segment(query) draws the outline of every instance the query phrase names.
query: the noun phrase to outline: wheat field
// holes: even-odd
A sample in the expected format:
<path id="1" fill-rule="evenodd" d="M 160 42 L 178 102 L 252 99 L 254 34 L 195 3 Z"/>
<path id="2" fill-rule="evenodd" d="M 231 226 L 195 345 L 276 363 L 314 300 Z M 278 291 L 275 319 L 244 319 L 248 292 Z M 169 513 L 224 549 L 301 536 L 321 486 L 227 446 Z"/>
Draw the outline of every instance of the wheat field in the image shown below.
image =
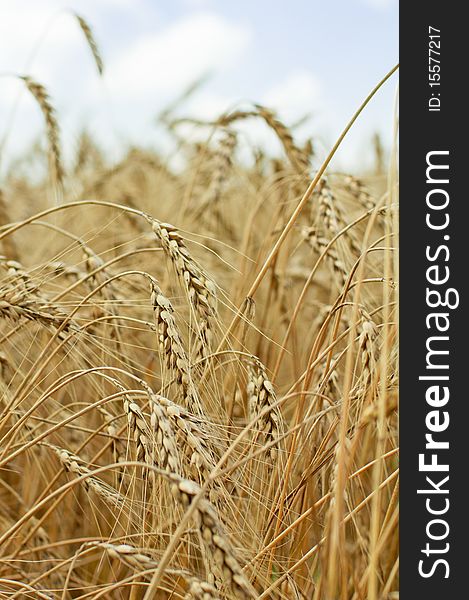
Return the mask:
<path id="1" fill-rule="evenodd" d="M 89 599 L 241 599 L 389 600 L 398 598 L 397 279 L 397 174 L 394 148 L 384 170 L 357 175 L 335 172 L 319 161 L 312 144 L 298 145 L 293 132 L 267 107 L 253 103 L 248 109 L 213 116 L 211 123 L 176 117 L 170 105 L 159 120 L 186 159 L 184 169 L 172 170 L 169 157 L 134 146 L 119 163 L 111 164 L 88 132 L 81 136 L 69 165 L 63 163 L 59 124 L 48 90 L 25 74 L 20 80 L 44 117 L 44 144 L 7 173 L 0 192 L 0 598 Z M 239 159 L 239 122 L 255 119 L 277 135 L 284 153 L 275 159 L 263 148 L 252 148 L 253 163 Z M 104 67 L 90 26 L 80 16 L 78 23 L 101 74 Z M 182 123 L 203 132 L 203 143 L 184 138 Z M 45 177 L 28 176 L 32 159 L 48 167 Z"/>

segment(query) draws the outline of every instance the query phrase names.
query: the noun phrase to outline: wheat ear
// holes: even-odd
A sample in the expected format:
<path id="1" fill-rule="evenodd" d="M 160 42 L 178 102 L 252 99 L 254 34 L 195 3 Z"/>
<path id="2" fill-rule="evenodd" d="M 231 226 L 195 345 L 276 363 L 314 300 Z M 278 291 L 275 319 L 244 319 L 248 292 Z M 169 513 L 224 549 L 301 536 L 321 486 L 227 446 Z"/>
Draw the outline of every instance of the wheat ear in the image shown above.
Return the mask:
<path id="1" fill-rule="evenodd" d="M 255 427 L 258 432 L 265 437 L 266 441 L 271 442 L 279 439 L 283 430 L 283 419 L 278 407 L 274 406 L 276 402 L 276 395 L 272 384 L 268 378 L 264 366 L 257 358 L 254 357 L 248 364 L 248 374 L 247 395 L 248 399 L 249 415 L 251 419 L 259 416 L 265 409 L 269 408 L 269 410 L 255 421 Z M 277 459 L 278 450 L 275 446 L 270 448 L 270 457 L 273 462 Z"/>
<path id="2" fill-rule="evenodd" d="M 236 557 L 231 544 L 223 529 L 213 505 L 207 499 L 203 498 L 198 500 L 195 517 L 207 549 L 213 557 L 223 576 L 225 582 L 230 586 L 237 597 L 244 600 L 253 597 L 252 589 Z M 171 485 L 171 492 L 176 499 L 186 510 L 202 489 L 194 481 L 181 478 L 174 475 L 168 475 Z"/>
<path id="3" fill-rule="evenodd" d="M 210 351 L 213 337 L 213 322 L 216 314 L 217 300 L 216 285 L 190 254 L 181 236 L 175 227 L 169 224 L 161 222 L 153 218 L 148 217 L 152 226 L 153 231 L 161 243 L 164 250 L 170 258 L 183 285 L 187 292 L 190 304 L 194 311 L 197 321 L 197 330 L 199 337 L 199 343 L 197 347 L 197 354 L 205 358 Z"/>
<path id="4" fill-rule="evenodd" d="M 113 508 L 122 508 L 125 503 L 125 497 L 112 487 L 95 476 L 91 475 L 91 471 L 85 465 L 83 460 L 79 457 L 66 449 L 58 447 L 47 442 L 40 442 L 40 445 L 47 447 L 53 451 L 59 459 L 65 470 L 70 472 L 78 477 L 85 475 L 90 475 L 82 480 L 82 484 L 87 492 L 94 491 L 105 503 Z"/>
<path id="5" fill-rule="evenodd" d="M 151 300 L 155 317 L 157 331 L 160 351 L 165 358 L 167 367 L 176 373 L 176 381 L 182 391 L 184 405 L 192 411 L 199 411 L 201 407 L 191 375 L 188 358 L 182 342 L 182 339 L 178 329 L 174 315 L 174 310 L 170 301 L 163 293 L 157 281 L 154 277 L 148 276 L 150 281 L 151 295 Z"/>
<path id="6" fill-rule="evenodd" d="M 102 77 L 104 69 L 104 64 L 100 52 L 99 48 L 91 28 L 85 19 L 77 13 L 73 13 L 81 29 L 89 47 L 95 62 L 99 75 Z"/>
<path id="7" fill-rule="evenodd" d="M 55 180 L 58 186 L 63 187 L 64 172 L 61 159 L 60 132 L 58 122 L 55 115 L 55 111 L 51 103 L 45 87 L 28 76 L 21 76 L 28 90 L 36 101 L 42 112 L 46 126 L 47 133 L 49 144 L 49 151 L 53 168 Z"/>

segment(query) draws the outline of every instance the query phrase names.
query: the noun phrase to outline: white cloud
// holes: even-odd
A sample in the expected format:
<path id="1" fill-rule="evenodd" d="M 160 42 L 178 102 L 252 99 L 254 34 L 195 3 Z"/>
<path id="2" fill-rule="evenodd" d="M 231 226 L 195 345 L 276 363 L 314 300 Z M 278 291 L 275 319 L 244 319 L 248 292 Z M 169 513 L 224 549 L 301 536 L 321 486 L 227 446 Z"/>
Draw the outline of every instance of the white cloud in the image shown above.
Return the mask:
<path id="1" fill-rule="evenodd" d="M 185 7 L 193 9 L 198 9 L 202 8 L 213 7 L 213 0 L 179 0 L 181 4 Z"/>
<path id="2" fill-rule="evenodd" d="M 397 6 L 398 2 L 398 0 L 360 0 L 360 2 L 378 10 L 387 10 L 395 6 Z"/>
<path id="3" fill-rule="evenodd" d="M 202 120 L 212 121 L 233 108 L 234 103 L 233 99 L 210 90 L 202 89 L 198 92 L 183 105 L 183 114 L 188 114 Z"/>
<path id="4" fill-rule="evenodd" d="M 308 71 L 299 69 L 294 71 L 278 84 L 277 84 L 267 91 L 263 100 L 266 105 L 275 109 L 287 120 L 292 120 L 299 119 L 317 109 L 320 102 L 322 89 L 320 83 L 315 76 Z"/>
<path id="5" fill-rule="evenodd" d="M 211 12 L 188 17 L 176 23 L 159 33 L 148 34 L 137 40 L 133 46 L 125 49 L 120 58 L 110 64 L 107 73 L 107 79 L 112 92 L 127 97 L 140 97 L 144 94 L 156 95 L 161 93 L 170 95 L 176 92 L 208 71 L 230 68 L 246 49 L 250 36 L 249 31 L 243 27 L 231 23 Z"/>
<path id="6" fill-rule="evenodd" d="M 155 130 L 154 117 L 189 85 L 208 72 L 223 72 L 237 65 L 249 43 L 250 33 L 243 27 L 232 23 L 212 13 L 199 13 L 179 20 L 162 31 L 141 36 L 131 45 L 127 46 L 115 60 L 108 63 L 105 77 L 114 125 L 114 131 L 120 139 L 126 138 L 143 143 L 165 142 Z M 184 114 L 204 119 L 212 119 L 226 109 L 230 100 L 213 90 L 201 89 L 184 106 Z M 103 106 L 102 90 L 95 78 L 85 95 L 90 107 Z"/>

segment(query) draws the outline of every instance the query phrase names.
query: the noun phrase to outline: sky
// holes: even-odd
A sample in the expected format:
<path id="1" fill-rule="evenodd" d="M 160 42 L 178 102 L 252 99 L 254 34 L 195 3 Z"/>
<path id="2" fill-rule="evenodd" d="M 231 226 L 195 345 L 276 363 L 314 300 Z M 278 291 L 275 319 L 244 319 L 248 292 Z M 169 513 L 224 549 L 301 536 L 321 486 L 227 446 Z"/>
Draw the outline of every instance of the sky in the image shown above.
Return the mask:
<path id="1" fill-rule="evenodd" d="M 398 0 L 170 0 L 0 0 L 0 136 L 3 168 L 44 133 L 42 119 L 37 107 L 23 90 L 15 74 L 28 74 L 46 86 L 58 115 L 65 154 L 71 154 L 83 126 L 100 141 L 111 159 L 117 159 L 128 145 L 139 144 L 169 152 L 168 140 L 156 125 L 156 116 L 190 84 L 206 75 L 205 83 L 180 111 L 180 115 L 212 119 L 228 109 L 247 107 L 254 101 L 274 108 L 288 125 L 310 116 L 296 131 L 300 140 L 312 137 L 319 158 L 325 155 L 361 101 L 398 60 Z M 371 103 L 340 150 L 336 162 L 339 169 L 358 170 L 372 161 L 370 139 L 374 132 L 379 132 L 387 146 L 392 138 L 393 115 L 397 81 L 395 76 Z M 105 74 L 100 79 L 71 9 L 82 15 L 92 27 L 104 58 Z M 278 150 L 274 138 L 261 123 L 249 122 L 241 133 L 252 144 L 265 144 L 275 154 Z M 195 135 L 192 128 L 184 131 L 189 135 Z"/>

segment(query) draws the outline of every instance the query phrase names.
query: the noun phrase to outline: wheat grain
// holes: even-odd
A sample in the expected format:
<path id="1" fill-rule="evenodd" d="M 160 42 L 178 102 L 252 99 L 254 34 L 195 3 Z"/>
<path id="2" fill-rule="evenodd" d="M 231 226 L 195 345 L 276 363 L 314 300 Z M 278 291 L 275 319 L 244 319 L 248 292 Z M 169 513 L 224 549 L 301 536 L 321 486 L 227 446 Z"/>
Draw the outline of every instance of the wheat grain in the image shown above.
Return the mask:
<path id="1" fill-rule="evenodd" d="M 158 396 L 149 389 L 149 395 L 151 410 L 151 425 L 156 437 L 156 447 L 155 447 L 157 458 L 155 464 L 159 465 L 173 473 L 179 474 L 182 470 L 182 466 L 173 425 L 158 400 Z"/>

